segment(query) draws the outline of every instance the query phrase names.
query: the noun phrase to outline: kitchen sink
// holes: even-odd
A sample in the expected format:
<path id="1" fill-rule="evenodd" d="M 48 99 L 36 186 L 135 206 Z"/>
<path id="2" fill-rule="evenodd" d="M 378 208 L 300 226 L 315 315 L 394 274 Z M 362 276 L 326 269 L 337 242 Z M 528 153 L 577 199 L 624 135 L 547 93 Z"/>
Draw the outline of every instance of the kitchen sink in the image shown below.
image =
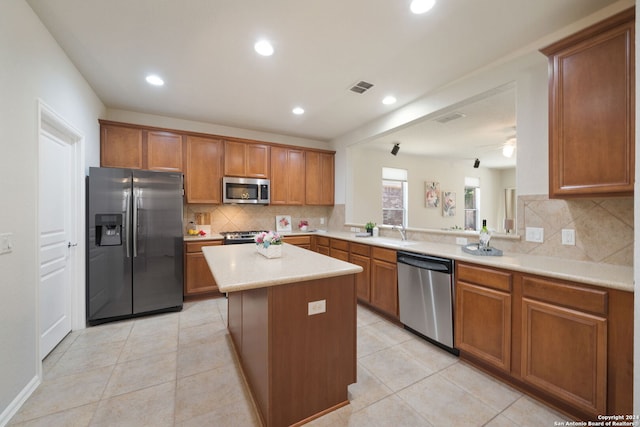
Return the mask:
<path id="1" fill-rule="evenodd" d="M 386 238 L 377 237 L 373 237 L 368 239 L 369 242 L 375 244 L 381 244 L 393 246 L 398 247 L 404 247 L 414 245 L 420 242 L 414 241 L 410 241 L 408 240 L 404 241 L 400 239 Z"/>

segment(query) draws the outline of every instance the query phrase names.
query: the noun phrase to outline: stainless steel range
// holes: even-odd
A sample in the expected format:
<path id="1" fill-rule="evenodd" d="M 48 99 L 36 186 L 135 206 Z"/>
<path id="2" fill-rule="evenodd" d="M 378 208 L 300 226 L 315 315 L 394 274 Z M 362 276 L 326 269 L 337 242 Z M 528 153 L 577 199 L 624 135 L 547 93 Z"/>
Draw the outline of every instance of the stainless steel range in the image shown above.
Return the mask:
<path id="1" fill-rule="evenodd" d="M 263 230 L 252 230 L 250 231 L 237 231 L 219 232 L 224 238 L 223 243 L 224 245 L 235 244 L 254 243 L 254 236 Z"/>

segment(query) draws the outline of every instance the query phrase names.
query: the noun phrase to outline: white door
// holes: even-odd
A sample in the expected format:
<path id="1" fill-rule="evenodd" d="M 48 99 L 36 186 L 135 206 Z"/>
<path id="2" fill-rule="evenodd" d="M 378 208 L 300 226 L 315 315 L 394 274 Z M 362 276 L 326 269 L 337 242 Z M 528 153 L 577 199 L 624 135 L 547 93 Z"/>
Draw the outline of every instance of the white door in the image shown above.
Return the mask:
<path id="1" fill-rule="evenodd" d="M 73 204 L 78 202 L 74 193 L 75 185 L 76 149 L 75 144 L 49 126 L 43 126 L 41 121 L 39 144 L 39 271 L 39 309 L 40 355 L 42 359 L 71 331 L 72 307 L 72 282 L 74 275 L 70 254 L 75 253 L 75 209 Z"/>

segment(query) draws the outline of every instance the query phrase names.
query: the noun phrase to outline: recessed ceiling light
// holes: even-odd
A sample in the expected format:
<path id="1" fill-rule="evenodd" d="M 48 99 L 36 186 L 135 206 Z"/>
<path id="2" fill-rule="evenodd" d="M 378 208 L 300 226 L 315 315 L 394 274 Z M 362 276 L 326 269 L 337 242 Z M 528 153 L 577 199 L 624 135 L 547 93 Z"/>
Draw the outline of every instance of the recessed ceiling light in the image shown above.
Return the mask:
<path id="1" fill-rule="evenodd" d="M 292 113 L 296 115 L 300 115 L 304 114 L 305 110 L 301 107 L 295 107 L 294 109 L 293 107 Z"/>
<path id="2" fill-rule="evenodd" d="M 410 7 L 411 11 L 415 14 L 422 14 L 427 12 L 434 7 L 435 3 L 435 0 L 413 0 L 411 3 Z"/>
<path id="3" fill-rule="evenodd" d="M 270 56 L 274 53 L 274 49 L 270 42 L 266 40 L 259 40 L 261 41 L 256 42 L 254 46 L 255 51 L 259 54 L 263 56 Z"/>
<path id="4" fill-rule="evenodd" d="M 394 104 L 397 101 L 395 97 L 393 96 L 386 96 L 382 101 L 383 104 L 388 105 Z"/>
<path id="5" fill-rule="evenodd" d="M 150 84 L 156 86 L 160 86 L 164 85 L 164 80 L 158 76 L 156 75 L 149 75 L 146 77 L 146 81 Z"/>

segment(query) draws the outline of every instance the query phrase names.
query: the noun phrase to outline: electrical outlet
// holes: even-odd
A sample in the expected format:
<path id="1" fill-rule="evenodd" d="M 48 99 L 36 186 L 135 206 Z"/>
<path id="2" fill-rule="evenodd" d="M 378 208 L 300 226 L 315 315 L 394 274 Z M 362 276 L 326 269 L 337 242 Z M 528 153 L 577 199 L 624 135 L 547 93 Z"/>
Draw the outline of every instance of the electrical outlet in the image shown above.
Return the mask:
<path id="1" fill-rule="evenodd" d="M 4 254 L 12 252 L 13 248 L 12 237 L 12 233 L 2 233 L 4 234 L 0 234 L 0 254 Z"/>
<path id="2" fill-rule="evenodd" d="M 575 246 L 575 230 L 573 229 L 563 229 L 561 230 L 562 236 L 562 244 L 565 245 L 571 245 Z"/>
<path id="3" fill-rule="evenodd" d="M 463 237 L 456 237 L 456 244 L 459 245 L 463 245 L 463 246 L 468 244 L 468 239 Z"/>
<path id="4" fill-rule="evenodd" d="M 320 219 L 320 224 L 323 225 L 325 224 L 325 219 L 326 218 L 322 217 Z"/>
<path id="5" fill-rule="evenodd" d="M 308 314 L 309 316 L 319 314 L 326 312 L 326 300 L 320 300 L 316 301 L 310 302 L 308 304 Z"/>
<path id="6" fill-rule="evenodd" d="M 526 241 L 538 243 L 543 243 L 544 241 L 544 230 L 543 228 L 531 227 L 526 227 Z"/>

